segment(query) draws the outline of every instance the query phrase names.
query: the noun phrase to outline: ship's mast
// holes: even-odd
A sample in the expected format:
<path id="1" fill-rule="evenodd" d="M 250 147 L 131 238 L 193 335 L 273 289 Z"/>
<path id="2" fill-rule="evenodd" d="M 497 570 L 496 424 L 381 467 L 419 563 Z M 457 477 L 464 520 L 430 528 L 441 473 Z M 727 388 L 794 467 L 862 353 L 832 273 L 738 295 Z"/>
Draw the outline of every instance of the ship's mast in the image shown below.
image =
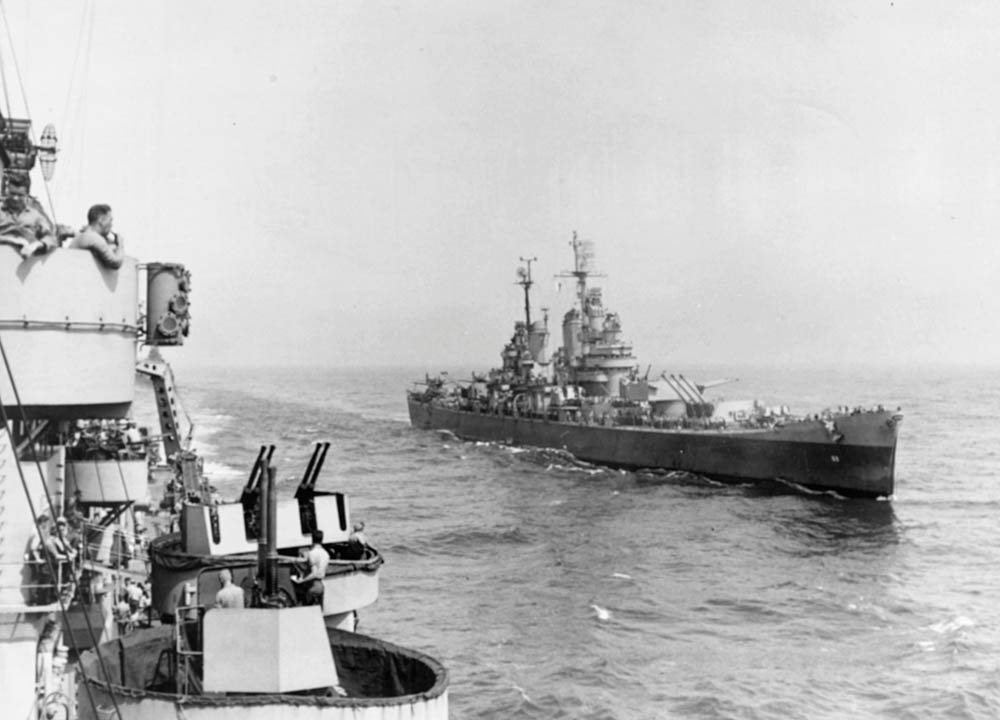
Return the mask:
<path id="1" fill-rule="evenodd" d="M 575 277 L 577 282 L 577 296 L 580 312 L 584 311 L 587 288 L 587 278 L 592 275 L 599 276 L 588 269 L 592 263 L 593 255 L 591 242 L 580 240 L 575 230 L 571 244 L 574 254 L 574 271 L 562 273 L 556 277 Z"/>
<path id="2" fill-rule="evenodd" d="M 576 231 L 574 231 L 571 243 L 574 253 L 574 269 L 573 274 L 577 279 L 577 291 L 578 299 L 581 311 L 583 310 L 585 301 L 586 285 L 586 281 L 588 274 L 587 267 L 589 255 L 585 250 L 583 241 L 579 240 Z"/>
<path id="3" fill-rule="evenodd" d="M 531 326 L 530 303 L 529 292 L 530 288 L 533 284 L 531 277 L 531 263 L 537 261 L 537 257 L 528 258 L 520 257 L 520 261 L 525 263 L 525 267 L 519 267 L 517 272 L 518 276 L 518 284 L 522 286 L 524 290 L 524 300 L 526 323 L 526 328 L 530 331 Z"/>

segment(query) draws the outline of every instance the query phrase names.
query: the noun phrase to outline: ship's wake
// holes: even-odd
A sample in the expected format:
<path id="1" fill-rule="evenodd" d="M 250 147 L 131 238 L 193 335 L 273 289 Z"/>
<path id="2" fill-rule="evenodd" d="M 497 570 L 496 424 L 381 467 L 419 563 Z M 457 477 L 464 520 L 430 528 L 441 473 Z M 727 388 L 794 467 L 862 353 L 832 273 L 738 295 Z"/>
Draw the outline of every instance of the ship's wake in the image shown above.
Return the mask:
<path id="1" fill-rule="evenodd" d="M 851 499 L 833 490 L 816 490 L 783 478 L 777 477 L 772 481 L 776 484 L 792 490 L 798 494 L 813 496 L 822 496 L 831 498 L 837 500 L 848 500 Z"/>

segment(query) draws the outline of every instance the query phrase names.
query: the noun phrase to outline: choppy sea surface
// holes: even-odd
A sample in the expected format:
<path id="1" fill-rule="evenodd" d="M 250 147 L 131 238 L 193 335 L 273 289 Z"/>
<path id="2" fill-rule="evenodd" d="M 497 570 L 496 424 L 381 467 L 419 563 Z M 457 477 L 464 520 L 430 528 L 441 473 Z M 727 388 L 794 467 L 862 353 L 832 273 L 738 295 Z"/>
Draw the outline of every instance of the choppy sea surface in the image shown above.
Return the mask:
<path id="1" fill-rule="evenodd" d="M 729 397 L 755 397 L 805 412 L 839 404 L 901 406 L 904 416 L 897 454 L 897 491 L 891 501 L 852 500 L 775 485 L 724 486 L 689 475 L 660 476 L 608 470 L 579 463 L 559 452 L 460 441 L 446 434 L 410 428 L 404 392 L 426 369 L 190 369 L 177 373 L 177 384 L 210 476 L 225 498 L 235 499 L 261 444 L 277 444 L 274 461 L 286 492 L 298 482 L 316 441 L 333 443 L 318 486 L 349 493 L 353 519 L 364 519 L 369 540 L 385 555 L 379 602 L 361 612 L 360 631 L 426 652 L 449 669 L 452 718 L 1000 718 L 1000 387 L 997 368 L 726 368 L 670 368 L 700 380 L 737 375 L 741 382 L 722 388 Z"/>

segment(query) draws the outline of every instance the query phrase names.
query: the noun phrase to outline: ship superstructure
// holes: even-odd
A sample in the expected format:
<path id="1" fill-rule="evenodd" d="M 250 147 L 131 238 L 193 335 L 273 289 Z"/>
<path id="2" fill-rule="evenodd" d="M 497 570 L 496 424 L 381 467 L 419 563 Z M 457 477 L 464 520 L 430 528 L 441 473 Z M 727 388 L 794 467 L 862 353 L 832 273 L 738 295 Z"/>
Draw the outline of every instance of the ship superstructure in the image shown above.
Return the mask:
<path id="1" fill-rule="evenodd" d="M 156 348 L 182 344 L 188 330 L 190 275 L 175 263 L 140 264 L 127 256 L 119 268 L 104 267 L 88 250 L 57 248 L 24 258 L 19 247 L 0 245 L 0 449 L 0 706 L 7 717 L 155 718 L 175 717 L 187 707 L 270 718 L 289 705 L 308 705 L 304 718 L 385 717 L 387 713 L 419 713 L 428 718 L 447 718 L 447 672 L 432 658 L 373 638 L 353 635 L 357 610 L 376 601 L 381 554 L 367 545 L 352 554 L 347 496 L 316 487 L 329 443 L 318 444 L 294 498 L 265 500 L 271 453 L 262 449 L 240 500 L 227 503 L 215 498 L 182 432 L 173 373 Z M 180 532 L 152 539 L 149 559 L 141 555 L 137 507 L 152 513 L 159 503 L 149 495 L 151 469 L 167 472 L 165 507 L 176 512 Z M 312 544 L 315 530 L 324 531 L 323 546 L 334 556 L 323 581 L 322 605 L 308 605 L 296 593 L 291 574 L 303 572 L 300 553 Z M 144 584 L 151 562 L 152 616 L 159 620 L 139 629 L 119 615 L 117 606 L 124 584 Z M 137 373 L 151 378 L 160 420 L 159 437 L 140 432 L 131 417 Z M 223 568 L 229 571 L 246 597 L 244 609 L 229 611 L 212 606 Z M 155 458 L 151 448 L 162 446 L 162 458 Z M 136 360 L 142 345 L 153 351 Z M 139 667 L 153 674 L 132 674 Z"/>
<path id="2" fill-rule="evenodd" d="M 103 267 L 89 251 L 60 249 L 24 258 L 16 247 L 0 245 L 0 393 L 0 626 L 0 664 L 5 708 L 16 709 L 18 718 L 49 710 L 68 659 L 120 634 L 113 607 L 125 581 L 144 582 L 138 509 L 150 510 L 153 504 L 148 485 L 151 439 L 138 431 L 129 415 L 135 393 L 137 344 L 180 344 L 186 332 L 189 277 L 181 265 L 155 263 L 142 267 L 130 257 L 117 269 Z M 150 314 L 143 318 L 139 314 L 140 276 L 151 290 L 144 297 Z"/>
<path id="3" fill-rule="evenodd" d="M 316 485 L 331 442 L 318 443 L 293 498 L 278 500 L 271 459 L 275 446 L 262 447 L 239 501 L 226 503 L 215 495 L 183 430 L 173 373 L 158 348 L 183 345 L 189 329 L 191 276 L 180 263 L 142 263 L 122 253 L 111 263 L 99 252 L 70 246 L 73 230 L 54 223 L 27 189 L 37 161 L 49 180 L 56 151 L 54 130 L 47 127 L 36 144 L 30 120 L 0 117 L 0 680 L 0 716 L 36 720 L 55 717 L 129 720 L 211 716 L 331 718 L 448 717 L 448 672 L 432 657 L 354 632 L 358 610 L 376 601 L 382 556 L 352 535 L 347 497 Z M 159 419 L 159 435 L 137 426 L 132 414 L 137 374 L 151 380 Z M 152 597 L 138 628 L 131 591 L 151 585 Z M 332 555 L 324 577 L 306 558 L 322 551 Z M 233 607 L 216 606 L 225 572 Z M 180 529 L 152 539 L 142 535 L 162 522 Z M 151 497 L 151 486 L 162 490 L 164 497 Z"/>
<path id="4" fill-rule="evenodd" d="M 530 309 L 531 263 L 519 270 L 518 281 L 525 293 L 525 320 L 516 322 L 514 335 L 501 352 L 502 366 L 458 385 L 436 377 L 408 393 L 409 414 L 414 427 L 449 430 L 463 439 L 494 441 L 566 450 L 582 460 L 619 468 L 683 471 L 734 482 L 779 480 L 853 496 L 880 497 L 893 494 L 896 439 L 902 414 L 883 408 L 840 407 L 802 416 L 793 415 L 787 405 L 765 405 L 753 400 L 720 401 L 706 397 L 706 391 L 731 379 L 697 382 L 681 375 L 663 373 L 653 381 L 641 371 L 631 343 L 624 340 L 619 316 L 605 308 L 601 289 L 588 284 L 594 274 L 592 247 L 573 235 L 574 268 L 558 276 L 575 280 L 575 302 L 562 319 L 562 345 L 550 356 L 547 349 L 548 317 L 532 322 Z"/>

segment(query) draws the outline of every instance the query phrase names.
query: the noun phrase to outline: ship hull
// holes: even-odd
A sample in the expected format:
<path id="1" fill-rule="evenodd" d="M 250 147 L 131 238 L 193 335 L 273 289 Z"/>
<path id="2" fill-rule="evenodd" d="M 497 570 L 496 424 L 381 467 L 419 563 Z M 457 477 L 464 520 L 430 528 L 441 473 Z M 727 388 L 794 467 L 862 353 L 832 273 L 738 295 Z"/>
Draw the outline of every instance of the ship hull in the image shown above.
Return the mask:
<path id="1" fill-rule="evenodd" d="M 689 472 L 724 482 L 786 481 L 811 489 L 834 491 L 845 496 L 874 498 L 892 496 L 898 418 L 883 410 L 838 416 L 835 433 L 821 420 L 800 421 L 772 429 L 746 430 L 711 430 L 665 429 L 639 426 L 615 427 L 468 411 L 409 396 L 408 400 L 410 420 L 414 428 L 448 430 L 459 438 L 563 450 L 583 461 L 627 470 L 652 469 Z"/>

